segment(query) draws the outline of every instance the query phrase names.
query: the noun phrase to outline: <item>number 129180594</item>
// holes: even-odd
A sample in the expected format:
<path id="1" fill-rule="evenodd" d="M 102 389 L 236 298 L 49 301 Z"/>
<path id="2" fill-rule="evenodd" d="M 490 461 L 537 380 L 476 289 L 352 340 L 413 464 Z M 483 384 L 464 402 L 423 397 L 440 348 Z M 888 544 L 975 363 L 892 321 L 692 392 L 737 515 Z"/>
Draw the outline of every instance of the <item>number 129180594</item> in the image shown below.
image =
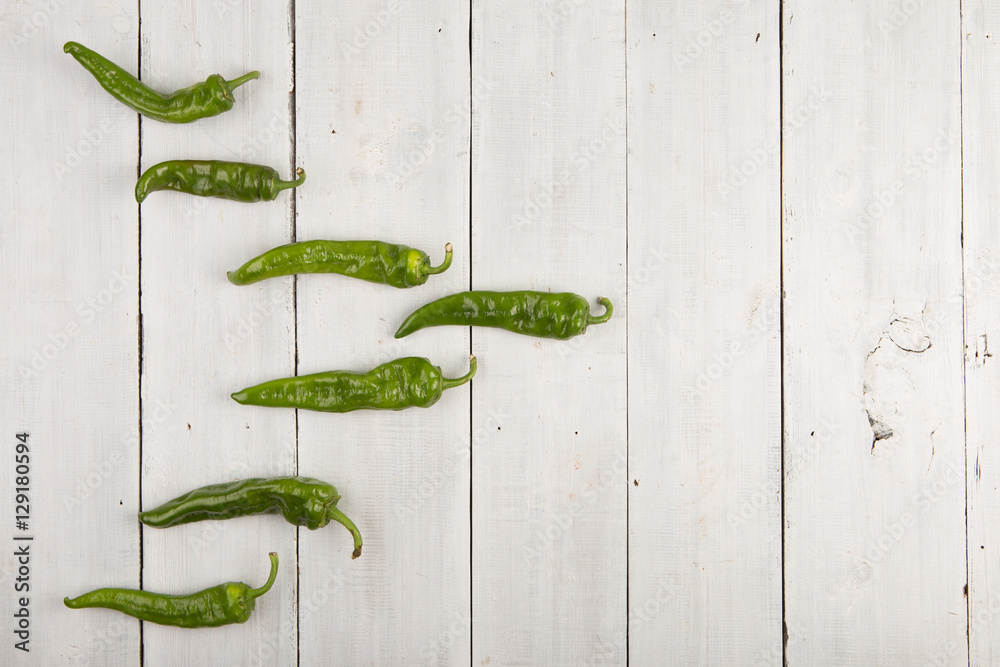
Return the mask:
<path id="1" fill-rule="evenodd" d="M 15 449 L 15 498 L 15 527 L 19 530 L 24 531 L 28 530 L 28 521 L 30 517 L 29 491 L 30 487 L 30 458 L 28 442 L 29 433 L 20 433 L 16 435 L 17 441 Z"/>

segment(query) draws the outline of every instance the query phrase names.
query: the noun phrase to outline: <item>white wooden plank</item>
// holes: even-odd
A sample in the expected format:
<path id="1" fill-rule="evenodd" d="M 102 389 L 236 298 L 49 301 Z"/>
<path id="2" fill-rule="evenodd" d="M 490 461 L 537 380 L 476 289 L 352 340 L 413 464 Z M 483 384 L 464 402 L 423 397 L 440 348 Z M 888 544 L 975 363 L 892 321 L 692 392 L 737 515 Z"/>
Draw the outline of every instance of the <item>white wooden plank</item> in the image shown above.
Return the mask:
<path id="1" fill-rule="evenodd" d="M 293 475 L 295 468 L 295 414 L 243 407 L 230 400 L 229 394 L 262 378 L 287 376 L 294 372 L 294 319 L 292 286 L 283 283 L 239 288 L 228 283 L 225 274 L 262 250 L 291 239 L 291 193 L 282 193 L 275 202 L 244 204 L 167 192 L 151 193 L 141 209 L 143 348 L 143 415 L 153 414 L 160 400 L 176 407 L 158 429 L 143 432 L 142 503 L 148 509 L 195 487 L 251 476 Z M 173 90 L 217 72 L 230 79 L 257 68 L 262 76 L 235 91 L 236 105 L 229 112 L 188 125 L 168 125 L 146 120 L 142 124 L 142 169 L 167 159 L 219 159 L 268 164 L 287 177 L 292 173 L 290 92 L 292 80 L 290 14 L 288 3 L 142 3 L 142 79 L 156 89 Z M 268 572 L 267 552 L 277 551 L 281 564 L 277 580 L 247 623 L 204 633 L 144 624 L 145 664 L 248 664 L 293 665 L 297 662 L 296 611 L 296 529 L 275 516 L 227 521 L 197 523 L 165 530 L 143 529 L 143 585 L 149 590 L 180 594 L 230 580 L 260 586 Z"/>
<path id="2" fill-rule="evenodd" d="M 626 657 L 626 467 L 625 136 L 624 3 L 474 2 L 472 35 L 474 104 L 473 145 L 473 289 L 571 291 L 585 296 L 599 314 L 598 296 L 609 297 L 615 306 L 613 319 L 570 341 L 531 338 L 499 330 L 475 329 L 471 338 L 482 367 L 473 389 L 473 663 L 574 665 L 587 663 L 624 664 Z"/>
<path id="3" fill-rule="evenodd" d="M 971 665 L 988 665 L 1000 662 L 1000 526 L 997 515 L 1000 484 L 1000 459 L 992 443 L 1000 427 L 1000 418 L 995 413 L 1000 384 L 990 347 L 990 335 L 996 340 L 1000 317 L 996 299 L 1000 294 L 1000 232 L 996 192 L 1000 163 L 995 116 L 1000 109 L 1000 98 L 994 82 L 1000 70 L 1000 55 L 993 43 L 1000 38 L 1000 8 L 985 2 L 963 2 L 962 14 L 963 86 L 963 220 L 965 292 L 966 391 L 969 645 Z"/>
<path id="4" fill-rule="evenodd" d="M 135 70 L 138 20 L 133 7 L 110 12 L 62 2 L 2 2 L 0 18 L 6 29 L 0 43 L 4 97 L 4 155 L 8 176 L 0 186 L 2 202 L 0 328 L 6 354 L 0 373 L 0 441 L 2 445 L 0 500 L 4 544 L 0 561 L 0 606 L 6 623 L 0 654 L 1 664 L 135 664 L 139 657 L 139 623 L 104 610 L 68 611 L 61 600 L 105 585 L 135 587 L 139 580 L 139 549 L 137 521 L 139 448 L 135 436 L 138 414 L 138 277 L 137 208 L 130 196 L 138 144 L 135 116 L 112 99 L 62 47 L 65 41 L 76 40 Z M 15 433 L 29 431 L 29 516 L 27 531 L 15 529 Z M 28 598 L 28 654 L 15 648 L 20 597 Z M 27 564 L 14 554 L 23 546 L 28 548 Z M 14 542 L 15 535 L 34 539 Z"/>
<path id="5" fill-rule="evenodd" d="M 634 0 L 628 3 L 629 165 L 629 277 L 630 657 L 635 664 L 655 664 L 668 655 L 675 664 L 781 664 L 781 641 L 779 215 L 780 141 L 778 3 L 662 3 Z"/>
<path id="6" fill-rule="evenodd" d="M 469 277 L 469 117 L 468 3 L 446 0 L 414 4 L 389 0 L 369 0 L 348 4 L 296 3 L 296 125 L 298 158 L 313 179 L 297 193 L 297 239 L 374 239 L 421 248 L 437 263 L 447 242 L 454 244 L 455 262 L 451 269 L 410 291 L 333 275 L 304 275 L 297 279 L 299 374 L 336 369 L 367 370 L 391 359 L 410 355 L 427 357 L 451 378 L 466 372 L 470 338 L 466 329 L 441 329 L 395 342 L 393 332 L 408 312 L 432 298 L 467 288 Z M 301 664 L 325 664 L 335 655 L 342 664 L 468 664 L 470 652 L 469 459 L 469 386 L 448 390 L 434 407 L 399 412 L 299 413 L 299 473 L 329 479 L 344 496 L 339 505 L 357 523 L 366 541 L 361 558 L 351 562 L 349 536 L 336 526 L 313 534 L 301 533 L 300 576 L 303 603 L 300 607 Z M 306 606 L 308 594 L 328 587 L 336 591 Z M 269 281 L 264 290 L 280 288 L 282 281 Z"/>
<path id="7" fill-rule="evenodd" d="M 785 593 L 789 664 L 959 664 L 967 661 L 965 477 L 962 322 L 960 24 L 958 3 L 821 4 L 793 0 L 784 2 L 784 139 L 785 433 Z"/>

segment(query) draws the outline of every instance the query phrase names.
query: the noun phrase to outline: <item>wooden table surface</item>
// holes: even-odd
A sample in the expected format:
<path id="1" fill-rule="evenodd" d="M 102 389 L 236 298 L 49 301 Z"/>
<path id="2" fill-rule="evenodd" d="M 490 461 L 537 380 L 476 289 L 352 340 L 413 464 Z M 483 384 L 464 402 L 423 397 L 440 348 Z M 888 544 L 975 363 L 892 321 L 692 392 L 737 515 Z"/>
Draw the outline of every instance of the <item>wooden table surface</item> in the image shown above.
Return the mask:
<path id="1" fill-rule="evenodd" d="M 982 665 L 1000 664 L 999 369 L 987 337 L 1000 335 L 999 151 L 1000 7 L 980 0 L 875 2 L 590 0 L 151 1 L 0 0 L 0 83 L 6 176 L 0 183 L 0 341 L 0 526 L 0 664 L 9 665 Z M 333 369 L 364 370 L 399 356 L 427 356 L 451 377 L 465 373 L 470 352 L 480 360 L 477 377 L 427 410 L 330 414 L 240 406 L 228 394 L 266 379 Z M 314 476 L 335 484 L 366 539 L 362 558 L 352 561 L 349 535 L 337 525 L 311 533 L 271 516 L 150 530 L 135 515 L 195 487 L 248 476 Z M 430 329 L 398 341 L 392 335 L 404 315 L 426 301 L 466 289 L 571 291 L 614 301 L 613 319 L 567 342 L 461 327 Z M 456 249 L 454 267 L 415 289 L 399 290 L 330 275 L 287 277 L 235 288 L 225 273 L 269 248 L 300 239 L 375 239 L 421 247 L 437 264 L 448 241 Z M 68 611 L 61 600 L 104 585 L 183 594 L 225 581 L 263 582 L 270 550 L 281 555 L 278 579 L 246 624 L 196 631 L 152 625 L 106 610 Z M 90 46 L 162 92 L 258 68 L 263 75 L 236 91 L 233 111 L 183 126 L 142 119 L 110 97 L 61 47 L 69 39 Z M 270 164 L 285 176 L 303 166 L 308 182 L 271 203 L 245 204 L 157 192 L 137 206 L 132 191 L 138 172 L 177 157 Z M 27 433 L 27 477 L 18 482 L 18 434 Z M 29 507 L 16 507 L 23 480 Z"/>

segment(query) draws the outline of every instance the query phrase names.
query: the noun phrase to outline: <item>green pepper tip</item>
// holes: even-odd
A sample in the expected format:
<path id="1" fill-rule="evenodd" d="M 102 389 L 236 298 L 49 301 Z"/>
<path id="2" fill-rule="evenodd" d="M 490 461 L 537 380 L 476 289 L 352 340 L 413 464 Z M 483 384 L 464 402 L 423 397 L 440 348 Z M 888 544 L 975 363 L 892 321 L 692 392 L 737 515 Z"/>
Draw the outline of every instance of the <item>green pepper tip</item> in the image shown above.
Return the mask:
<path id="1" fill-rule="evenodd" d="M 79 43 L 73 41 L 69 41 L 64 44 L 63 49 L 65 53 L 78 52 L 81 46 Z"/>
<path id="2" fill-rule="evenodd" d="M 271 184 L 271 199 L 274 199 L 277 195 L 277 193 L 287 189 L 294 188 L 303 184 L 306 179 L 306 174 L 304 168 L 298 167 L 295 171 L 296 178 L 294 180 L 286 181 L 276 177 Z"/>
<path id="3" fill-rule="evenodd" d="M 248 398 L 248 393 L 244 390 L 232 393 L 231 396 L 232 399 L 241 404 L 245 404 L 245 403 Z"/>
<path id="4" fill-rule="evenodd" d="M 352 535 L 355 549 L 352 553 L 352 560 L 357 558 L 361 555 L 362 545 L 362 537 L 358 528 L 334 503 L 329 508 L 329 512 L 330 518 L 343 525 Z"/>
<path id="5" fill-rule="evenodd" d="M 259 588 L 249 590 L 248 595 L 252 598 L 256 598 L 261 596 L 268 592 L 276 579 L 279 561 L 278 560 L 278 554 L 275 552 L 269 552 L 270 566 L 270 571 L 269 576 L 264 585 Z"/>
<path id="6" fill-rule="evenodd" d="M 424 270 L 424 273 L 430 275 L 442 273 L 448 269 L 452 263 L 453 259 L 453 248 L 451 243 L 447 243 L 445 247 L 445 257 L 441 265 L 434 267 L 427 266 Z"/>
<path id="7" fill-rule="evenodd" d="M 257 79 L 260 75 L 259 71 L 254 70 L 234 79 L 230 81 L 225 81 L 225 85 L 230 91 L 238 87 L 251 80 Z"/>
<path id="8" fill-rule="evenodd" d="M 474 354 L 469 354 L 470 370 L 464 375 L 458 378 L 442 378 L 442 389 L 448 389 L 462 385 L 470 381 L 476 373 L 477 369 L 477 360 Z"/>
<path id="9" fill-rule="evenodd" d="M 605 313 L 599 316 L 595 316 L 591 314 L 588 314 L 587 319 L 587 325 L 606 323 L 611 317 L 613 312 L 612 302 L 606 297 L 600 297 L 596 300 L 605 307 Z"/>

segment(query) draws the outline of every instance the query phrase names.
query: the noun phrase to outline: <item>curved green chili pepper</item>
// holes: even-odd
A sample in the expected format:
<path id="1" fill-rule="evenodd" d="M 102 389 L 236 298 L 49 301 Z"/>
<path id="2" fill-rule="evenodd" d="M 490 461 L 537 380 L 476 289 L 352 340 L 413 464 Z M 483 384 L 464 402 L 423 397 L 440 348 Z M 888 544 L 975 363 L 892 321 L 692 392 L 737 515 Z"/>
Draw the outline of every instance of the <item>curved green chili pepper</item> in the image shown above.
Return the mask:
<path id="1" fill-rule="evenodd" d="M 278 568 L 278 555 L 272 551 L 269 555 L 271 561 L 269 578 L 262 587 L 254 589 L 242 582 L 229 582 L 187 595 L 164 595 L 141 590 L 114 588 L 104 588 L 95 590 L 75 598 L 64 598 L 64 604 L 71 609 L 99 607 L 115 610 L 142 620 L 159 624 L 189 628 L 214 627 L 247 621 L 255 607 L 256 598 L 265 594 L 274 583 Z"/>
<path id="2" fill-rule="evenodd" d="M 531 291 L 501 292 L 470 291 L 447 296 L 422 306 L 407 317 L 395 334 L 395 338 L 401 338 L 426 327 L 450 325 L 495 327 L 526 335 L 564 340 L 584 333 L 589 325 L 604 323 L 610 319 L 613 309 L 611 301 L 603 296 L 597 300 L 607 309 L 604 314 L 597 316 L 590 315 L 590 305 L 584 297 L 571 293 L 554 293 Z"/>
<path id="3" fill-rule="evenodd" d="M 260 76 L 259 71 L 253 71 L 228 82 L 218 74 L 211 74 L 206 81 L 165 95 L 150 88 L 120 67 L 99 54 L 76 42 L 71 41 L 64 44 L 64 52 L 69 53 L 86 69 L 91 73 L 104 89 L 121 102 L 146 117 L 164 122 L 175 123 L 187 123 L 201 118 L 213 116 L 231 109 L 235 102 L 232 91 L 239 86 Z"/>
<path id="4" fill-rule="evenodd" d="M 238 269 L 227 273 L 229 281 L 236 285 L 248 285 L 272 277 L 311 273 L 334 273 L 400 288 L 406 288 L 424 284 L 430 275 L 445 272 L 452 263 L 452 247 L 450 243 L 445 245 L 445 258 L 439 267 L 431 267 L 427 254 L 411 247 L 377 241 L 337 241 L 317 240 L 284 245 L 273 249 L 247 262 Z"/>
<path id="5" fill-rule="evenodd" d="M 281 180 L 277 171 L 268 166 L 246 163 L 219 161 L 173 160 L 159 163 L 146 170 L 140 177 L 135 188 L 135 200 L 141 203 L 150 192 L 169 189 L 195 195 L 216 197 L 242 202 L 273 201 L 280 191 L 301 185 L 306 179 L 305 171 L 301 168 L 296 169 L 296 179 L 292 181 Z"/>
<path id="6" fill-rule="evenodd" d="M 351 558 L 360 557 L 363 538 L 354 523 L 335 506 L 341 497 L 334 486 L 314 478 L 304 477 L 276 477 L 272 478 L 253 478 L 201 487 L 171 500 L 154 509 L 139 513 L 139 520 L 145 525 L 157 528 L 165 528 L 203 520 L 223 520 L 237 517 L 266 514 L 282 514 L 289 523 L 314 530 L 326 526 L 332 519 L 344 525 L 352 534 L 355 548 Z"/>
<path id="7" fill-rule="evenodd" d="M 425 358 L 407 357 L 385 363 L 367 372 L 333 371 L 274 380 L 244 389 L 231 395 L 238 403 L 271 407 L 288 407 L 329 412 L 347 412 L 360 409 L 399 410 L 410 407 L 429 407 L 439 400 L 444 390 L 465 384 L 475 375 L 477 364 L 475 356 L 470 354 L 470 370 L 465 376 L 453 379 L 443 377 L 440 367 L 434 366 Z"/>

